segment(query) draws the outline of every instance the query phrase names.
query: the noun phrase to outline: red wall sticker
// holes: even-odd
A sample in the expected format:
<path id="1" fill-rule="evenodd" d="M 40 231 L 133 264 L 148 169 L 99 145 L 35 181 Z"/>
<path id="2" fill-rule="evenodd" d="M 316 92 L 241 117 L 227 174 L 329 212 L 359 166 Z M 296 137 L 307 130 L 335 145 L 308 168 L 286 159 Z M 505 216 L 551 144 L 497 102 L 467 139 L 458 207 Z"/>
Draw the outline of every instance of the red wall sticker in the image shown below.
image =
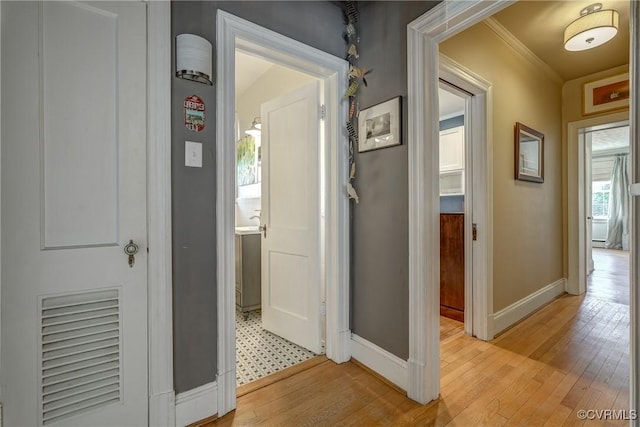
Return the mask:
<path id="1" fill-rule="evenodd" d="M 184 124 L 190 131 L 199 132 L 203 130 L 205 126 L 205 105 L 201 98 L 196 95 L 188 96 L 184 101 Z"/>

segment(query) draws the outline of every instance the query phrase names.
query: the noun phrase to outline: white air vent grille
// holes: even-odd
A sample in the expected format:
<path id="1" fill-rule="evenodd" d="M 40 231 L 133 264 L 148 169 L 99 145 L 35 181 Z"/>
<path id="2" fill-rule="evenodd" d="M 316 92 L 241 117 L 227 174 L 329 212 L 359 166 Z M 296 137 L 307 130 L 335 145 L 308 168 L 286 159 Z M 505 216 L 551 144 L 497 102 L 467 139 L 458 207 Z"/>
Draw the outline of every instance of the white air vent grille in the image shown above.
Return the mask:
<path id="1" fill-rule="evenodd" d="M 118 289 L 43 298 L 41 306 L 41 383 L 42 423 L 46 425 L 78 414 L 96 408 L 120 401 L 121 397 L 121 355 L 120 298 Z"/>

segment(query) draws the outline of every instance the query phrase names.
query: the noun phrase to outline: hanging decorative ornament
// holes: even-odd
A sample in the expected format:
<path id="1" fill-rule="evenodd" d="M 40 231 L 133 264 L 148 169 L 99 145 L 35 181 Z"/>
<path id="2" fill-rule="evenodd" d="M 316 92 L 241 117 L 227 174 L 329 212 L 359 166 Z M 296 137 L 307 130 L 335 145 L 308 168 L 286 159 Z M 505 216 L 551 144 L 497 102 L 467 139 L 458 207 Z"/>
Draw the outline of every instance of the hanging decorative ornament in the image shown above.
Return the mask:
<path id="1" fill-rule="evenodd" d="M 354 199 L 356 204 L 359 204 L 359 197 L 355 189 L 350 182 L 348 183 L 347 184 L 347 192 L 350 198 Z"/>
<path id="2" fill-rule="evenodd" d="M 348 75 L 349 79 L 361 78 L 364 85 L 367 86 L 367 83 L 365 77 L 368 74 L 373 71 L 366 68 L 359 68 L 352 65 L 351 64 L 350 69 L 350 70 Z"/>
<path id="3" fill-rule="evenodd" d="M 349 21 L 350 22 L 357 23 L 358 21 L 358 12 L 354 2 L 350 1 L 346 1 L 346 11 Z"/>
<path id="4" fill-rule="evenodd" d="M 349 58 L 359 58 L 359 54 L 358 54 L 356 45 L 355 44 L 351 44 L 349 48 L 347 53 Z"/>
<path id="5" fill-rule="evenodd" d="M 346 125 L 349 137 L 353 143 L 357 144 L 358 142 L 358 136 L 352 123 L 350 121 L 346 123 Z"/>
<path id="6" fill-rule="evenodd" d="M 359 86 L 359 82 L 356 80 L 352 80 L 344 95 L 344 99 L 354 96 Z"/>
<path id="7" fill-rule="evenodd" d="M 344 96 L 345 99 L 349 98 L 350 100 L 348 121 L 345 126 L 347 131 L 349 142 L 348 150 L 349 154 L 350 172 L 346 190 L 349 198 L 354 200 L 356 204 L 359 203 L 359 197 L 351 182 L 355 177 L 356 170 L 354 158 L 354 146 L 358 144 L 358 135 L 355 128 L 355 120 L 358 115 L 358 105 L 355 99 L 358 90 L 360 86 L 360 79 L 366 87 L 367 83 L 365 76 L 373 70 L 357 67 L 355 61 L 359 59 L 359 55 L 357 45 L 361 42 L 357 33 L 358 13 L 357 2 L 351 1 L 346 1 L 343 13 L 345 28 L 343 35 L 347 49 L 347 53 L 346 58 L 350 65 L 348 76 L 349 84 Z"/>
<path id="8" fill-rule="evenodd" d="M 346 33 L 348 37 L 351 37 L 355 35 L 356 33 L 355 27 L 353 24 L 349 23 L 346 27 Z"/>

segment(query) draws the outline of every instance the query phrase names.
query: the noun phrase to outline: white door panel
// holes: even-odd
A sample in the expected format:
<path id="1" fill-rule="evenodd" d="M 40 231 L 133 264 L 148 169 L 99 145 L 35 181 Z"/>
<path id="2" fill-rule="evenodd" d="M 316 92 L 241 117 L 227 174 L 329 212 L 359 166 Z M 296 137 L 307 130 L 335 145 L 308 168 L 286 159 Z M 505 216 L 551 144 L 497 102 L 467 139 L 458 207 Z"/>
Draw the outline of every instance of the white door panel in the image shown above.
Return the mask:
<path id="1" fill-rule="evenodd" d="M 319 83 L 315 82 L 300 89 L 262 105 L 262 200 L 261 223 L 267 227 L 262 239 L 262 327 L 316 353 L 322 353 L 320 306 L 320 184 L 319 133 L 320 113 Z"/>
<path id="2" fill-rule="evenodd" d="M 2 221 L 1 396 L 4 425 L 146 425 L 148 393 L 147 332 L 146 189 L 146 5 L 141 2 L 90 2 L 86 4 L 67 2 L 2 2 Z M 122 249 L 131 238 L 141 247 L 132 269 Z"/>

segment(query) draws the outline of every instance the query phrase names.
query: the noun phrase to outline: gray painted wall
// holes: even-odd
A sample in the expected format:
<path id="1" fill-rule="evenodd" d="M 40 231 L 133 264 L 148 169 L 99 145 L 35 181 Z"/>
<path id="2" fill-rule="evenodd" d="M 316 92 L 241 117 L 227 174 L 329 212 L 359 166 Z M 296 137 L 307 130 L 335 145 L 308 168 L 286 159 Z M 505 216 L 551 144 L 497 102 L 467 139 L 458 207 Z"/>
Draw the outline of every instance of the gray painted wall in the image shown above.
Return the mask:
<path id="1" fill-rule="evenodd" d="M 172 150 L 173 232 L 174 364 L 174 380 L 176 393 L 183 392 L 215 380 L 217 365 L 217 330 L 215 200 L 216 175 L 215 164 L 215 116 L 216 86 L 207 86 L 174 78 L 172 82 Z M 172 36 L 183 33 L 193 33 L 208 39 L 214 46 L 215 57 L 216 12 L 219 8 L 339 57 L 344 55 L 342 12 L 336 5 L 328 2 L 208 2 L 175 1 L 172 5 Z M 182 105 L 184 98 L 195 93 L 206 102 L 206 129 L 200 133 L 191 132 L 183 126 Z M 184 140 L 203 142 L 203 169 L 184 168 Z"/>
<path id="2" fill-rule="evenodd" d="M 174 383 L 177 392 L 182 392 L 215 380 L 217 364 L 217 319 L 215 201 L 216 174 L 215 170 L 216 98 L 215 87 L 175 78 L 172 81 L 172 204 L 174 355 Z M 182 15 L 179 8 L 172 7 L 172 34 L 175 46 L 175 35 L 183 33 L 192 33 L 202 36 L 215 44 L 215 28 L 198 19 Z M 183 123 L 183 102 L 185 98 L 195 94 L 202 98 L 206 105 L 204 130 L 198 133 L 188 130 Z M 203 168 L 193 168 L 184 166 L 184 140 L 203 143 Z"/>
<path id="3" fill-rule="evenodd" d="M 399 95 L 402 95 L 403 145 L 356 154 L 357 172 L 355 185 L 360 197 L 360 203 L 352 206 L 352 295 L 351 326 L 353 332 L 399 357 L 406 360 L 409 352 L 408 309 L 408 192 L 407 105 L 407 64 L 406 25 L 433 7 L 438 2 L 360 2 L 360 65 L 374 70 L 367 78 L 369 86 L 360 88 L 358 95 L 361 110 Z"/>

